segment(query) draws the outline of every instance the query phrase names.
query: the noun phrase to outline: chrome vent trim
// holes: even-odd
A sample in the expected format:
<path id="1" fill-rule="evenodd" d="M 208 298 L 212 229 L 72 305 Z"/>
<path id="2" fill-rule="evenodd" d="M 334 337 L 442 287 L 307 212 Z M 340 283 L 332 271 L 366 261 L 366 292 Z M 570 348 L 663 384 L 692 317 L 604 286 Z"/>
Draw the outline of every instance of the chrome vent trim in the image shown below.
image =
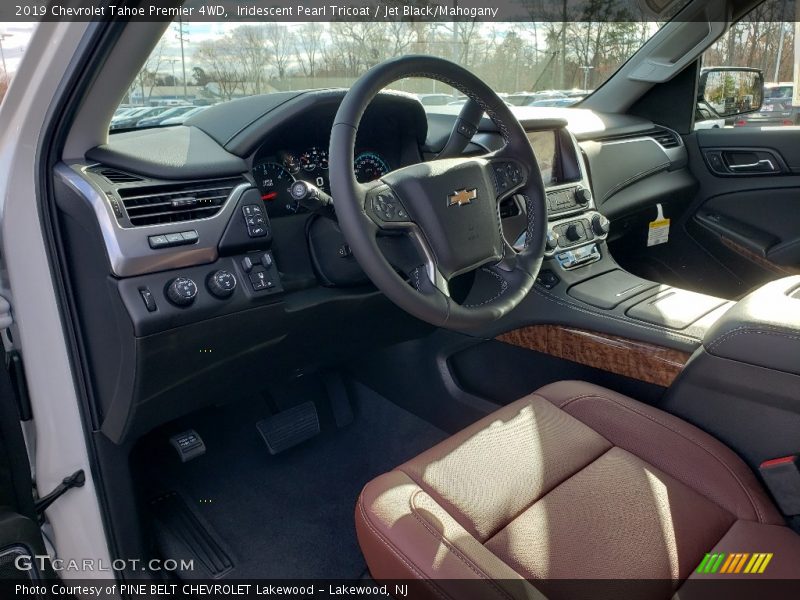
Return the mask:
<path id="1" fill-rule="evenodd" d="M 212 217 L 218 214 L 234 189 L 246 181 L 242 178 L 236 177 L 216 180 L 136 186 L 132 187 L 119 187 L 117 190 L 132 227 L 184 222 Z"/>

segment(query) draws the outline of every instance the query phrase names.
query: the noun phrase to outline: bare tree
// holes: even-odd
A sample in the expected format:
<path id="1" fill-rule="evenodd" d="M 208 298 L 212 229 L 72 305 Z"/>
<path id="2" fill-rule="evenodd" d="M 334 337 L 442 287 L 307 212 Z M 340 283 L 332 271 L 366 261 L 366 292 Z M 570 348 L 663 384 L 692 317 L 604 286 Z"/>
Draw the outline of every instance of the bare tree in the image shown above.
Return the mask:
<path id="1" fill-rule="evenodd" d="M 244 81 L 245 93 L 261 94 L 268 79 L 268 70 L 270 59 L 270 50 L 268 46 L 266 29 L 263 24 L 257 25 L 243 25 L 231 32 L 230 36 L 236 40 L 236 44 L 231 44 L 235 60 L 240 66 Z"/>
<path id="2" fill-rule="evenodd" d="M 305 76 L 309 77 L 313 80 L 316 75 L 323 42 L 318 25 L 313 23 L 306 23 L 300 28 L 296 38 L 295 49 L 298 61 Z"/>
<path id="3" fill-rule="evenodd" d="M 227 100 L 231 100 L 240 87 L 244 90 L 244 72 L 236 59 L 237 53 L 234 42 L 229 36 L 215 40 L 206 40 L 198 43 L 194 55 L 195 60 L 200 64 L 210 81 L 209 85 L 216 85 L 220 96 Z"/>
<path id="4" fill-rule="evenodd" d="M 265 31 L 271 52 L 273 64 L 277 72 L 277 77 L 282 80 L 286 77 L 288 66 L 290 62 L 294 48 L 293 35 L 286 25 L 276 22 L 272 22 L 265 25 L 266 31 Z"/>
<path id="5" fill-rule="evenodd" d="M 143 104 L 149 104 L 154 87 L 159 86 L 159 78 L 158 73 L 164 61 L 164 54 L 166 46 L 166 40 L 163 36 L 136 77 L 137 84 L 140 89 Z"/>

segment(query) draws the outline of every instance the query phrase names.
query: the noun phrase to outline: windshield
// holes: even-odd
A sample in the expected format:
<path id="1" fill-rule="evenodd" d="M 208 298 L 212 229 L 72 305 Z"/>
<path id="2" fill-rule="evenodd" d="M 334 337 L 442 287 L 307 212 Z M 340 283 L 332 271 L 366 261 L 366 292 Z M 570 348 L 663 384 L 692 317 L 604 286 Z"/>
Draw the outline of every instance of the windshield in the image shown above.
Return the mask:
<path id="1" fill-rule="evenodd" d="M 411 54 L 428 54 L 454 60 L 480 76 L 512 106 L 568 106 L 575 105 L 603 83 L 651 37 L 660 24 L 652 22 L 486 22 L 470 21 L 466 22 L 378 22 L 240 23 L 176 22 L 170 26 L 131 85 L 119 111 L 133 107 L 179 107 L 186 112 L 163 112 L 159 114 L 116 113 L 110 129 L 115 130 L 176 124 L 194 115 L 188 108 L 205 107 L 251 95 L 320 88 L 346 88 L 372 66 L 388 58 Z M 461 104 L 466 100 L 443 83 L 426 79 L 409 79 L 396 82 L 392 88 L 416 94 L 426 108 Z"/>

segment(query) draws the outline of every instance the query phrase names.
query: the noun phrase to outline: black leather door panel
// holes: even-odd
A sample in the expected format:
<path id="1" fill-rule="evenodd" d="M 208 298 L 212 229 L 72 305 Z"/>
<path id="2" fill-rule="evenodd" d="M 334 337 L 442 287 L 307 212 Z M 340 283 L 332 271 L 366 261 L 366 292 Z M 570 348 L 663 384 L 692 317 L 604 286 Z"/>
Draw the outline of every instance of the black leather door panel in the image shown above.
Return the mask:
<path id="1" fill-rule="evenodd" d="M 744 289 L 759 285 L 765 281 L 800 270 L 800 130 L 789 128 L 767 130 L 753 129 L 701 130 L 687 137 L 686 143 L 689 154 L 689 166 L 699 183 L 696 197 L 686 216 L 687 230 L 706 250 L 742 279 Z M 717 152 L 746 157 L 755 152 L 757 157 L 772 156 L 780 167 L 779 172 L 727 173 L 709 163 L 709 153 Z"/>

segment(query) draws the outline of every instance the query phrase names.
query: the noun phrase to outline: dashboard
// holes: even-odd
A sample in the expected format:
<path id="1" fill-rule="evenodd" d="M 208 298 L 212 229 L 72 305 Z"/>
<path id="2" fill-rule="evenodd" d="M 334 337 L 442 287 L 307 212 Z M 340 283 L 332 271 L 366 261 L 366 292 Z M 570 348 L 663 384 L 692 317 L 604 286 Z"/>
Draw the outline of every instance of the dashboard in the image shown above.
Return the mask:
<path id="1" fill-rule="evenodd" d="M 353 257 L 331 211 L 306 212 L 288 197 L 288 187 L 302 179 L 330 193 L 328 145 L 335 115 L 344 93 L 341 89 L 270 94 L 211 107 L 182 126 L 114 134 L 107 144 L 90 149 L 83 158 L 56 166 L 55 196 L 64 255 L 70 265 L 81 265 L 69 273 L 88 358 L 100 429 L 112 441 L 121 443 L 165 421 L 228 396 L 230 381 L 256 394 L 266 379 L 282 380 L 298 366 L 340 363 L 346 353 L 367 352 L 377 344 L 395 343 L 429 333 L 425 325 L 396 308 L 372 286 Z M 594 259 L 605 234 L 590 189 L 588 167 L 564 117 L 523 120 L 546 186 L 549 228 L 547 254 L 565 270 Z M 355 177 L 365 183 L 392 171 L 430 159 L 445 145 L 456 115 L 429 115 L 415 97 L 391 92 L 379 94 L 364 115 L 355 145 Z M 499 149 L 504 142 L 500 133 L 487 122 L 473 138 L 464 155 L 479 155 Z M 517 240 L 527 221 L 519 198 L 500 208 L 507 240 Z M 398 235 L 379 238 L 385 255 L 393 253 L 398 265 L 418 267 L 420 258 Z M 644 156 L 641 147 L 659 147 L 640 132 L 636 141 L 602 147 L 626 147 Z M 636 123 L 645 133 L 652 123 Z M 367 318 L 381 326 L 362 326 Z"/>

